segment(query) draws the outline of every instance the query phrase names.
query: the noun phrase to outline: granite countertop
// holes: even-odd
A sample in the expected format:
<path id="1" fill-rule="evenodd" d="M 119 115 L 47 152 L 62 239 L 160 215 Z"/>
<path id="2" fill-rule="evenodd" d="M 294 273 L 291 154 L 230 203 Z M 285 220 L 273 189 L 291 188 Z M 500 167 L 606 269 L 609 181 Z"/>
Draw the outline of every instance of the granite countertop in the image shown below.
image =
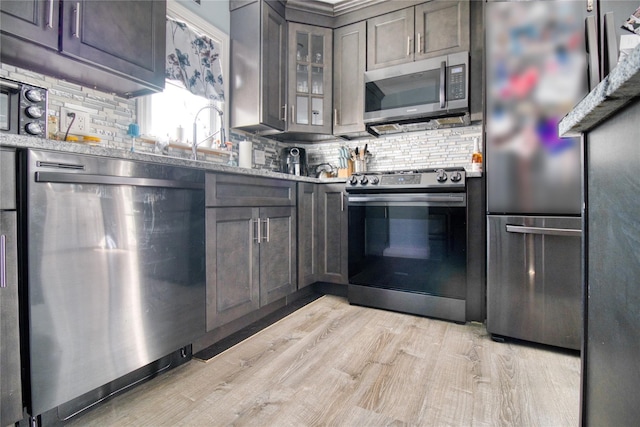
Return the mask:
<path id="1" fill-rule="evenodd" d="M 608 76 L 604 79 L 559 122 L 559 136 L 573 136 L 590 130 L 622 108 L 632 100 L 640 95 L 640 44 L 623 60 L 618 63 Z"/>
<path id="2" fill-rule="evenodd" d="M 40 149 L 64 152 L 132 160 L 157 163 L 176 166 L 181 166 L 202 169 L 206 171 L 265 177 L 315 183 L 346 183 L 346 178 L 319 178 L 286 174 L 263 169 L 250 169 L 204 161 L 187 159 L 141 152 L 133 152 L 126 150 L 68 142 L 42 139 L 29 136 L 0 134 L 0 146 Z M 482 177 L 482 172 L 474 172 L 466 168 L 466 178 Z"/>
<path id="3" fill-rule="evenodd" d="M 202 169 L 206 171 L 238 174 L 283 179 L 294 181 L 317 183 L 346 183 L 346 178 L 336 178 L 320 179 L 313 177 L 291 175 L 262 169 L 250 169 L 204 161 L 187 159 L 141 152 L 133 152 L 126 150 L 61 141 L 49 140 L 27 136 L 0 134 L 0 146 L 40 149 L 71 153 L 82 154 L 163 164 L 175 166 L 181 166 Z"/>

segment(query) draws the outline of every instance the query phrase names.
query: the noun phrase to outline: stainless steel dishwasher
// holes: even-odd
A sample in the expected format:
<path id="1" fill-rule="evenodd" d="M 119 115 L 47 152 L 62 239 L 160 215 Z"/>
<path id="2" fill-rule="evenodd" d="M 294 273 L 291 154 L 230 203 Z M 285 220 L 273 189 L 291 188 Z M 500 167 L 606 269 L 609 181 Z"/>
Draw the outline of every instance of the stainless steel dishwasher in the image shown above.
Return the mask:
<path id="1" fill-rule="evenodd" d="M 205 333 L 205 277 L 204 172 L 194 169 L 147 163 L 29 149 L 24 156 L 26 213 L 23 228 L 28 238 L 26 261 L 29 337 L 30 415 L 40 414 L 119 378 L 191 343 L 193 339 Z"/>

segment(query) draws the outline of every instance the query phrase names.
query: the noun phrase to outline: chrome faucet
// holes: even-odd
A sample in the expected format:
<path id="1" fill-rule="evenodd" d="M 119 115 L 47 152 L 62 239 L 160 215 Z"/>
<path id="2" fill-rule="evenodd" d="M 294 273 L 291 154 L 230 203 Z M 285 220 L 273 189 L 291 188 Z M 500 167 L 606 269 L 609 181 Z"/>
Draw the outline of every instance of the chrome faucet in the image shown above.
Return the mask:
<path id="1" fill-rule="evenodd" d="M 201 108 L 196 114 L 194 118 L 193 127 L 192 155 L 194 160 L 197 160 L 197 148 L 199 144 L 197 138 L 197 120 L 198 116 L 203 110 L 208 109 L 213 109 L 219 114 L 220 118 L 220 140 L 222 145 L 226 144 L 225 143 L 225 131 L 223 115 L 224 114 L 222 110 L 213 104 L 210 104 Z M 209 136 L 210 138 L 213 134 Z"/>

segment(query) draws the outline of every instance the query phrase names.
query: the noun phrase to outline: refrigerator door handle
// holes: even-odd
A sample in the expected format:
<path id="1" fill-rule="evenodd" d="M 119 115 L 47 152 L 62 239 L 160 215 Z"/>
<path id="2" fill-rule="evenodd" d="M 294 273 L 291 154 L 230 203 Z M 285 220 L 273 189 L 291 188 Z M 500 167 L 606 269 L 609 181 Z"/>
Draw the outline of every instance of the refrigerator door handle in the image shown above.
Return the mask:
<path id="1" fill-rule="evenodd" d="M 528 234 L 549 235 L 559 236 L 574 237 L 579 237 L 582 235 L 582 231 L 579 229 L 564 229 L 558 228 L 536 227 L 532 227 L 512 225 L 506 225 L 506 231 L 512 233 Z"/>
<path id="2" fill-rule="evenodd" d="M 585 36 L 588 55 L 589 91 L 593 89 L 600 83 L 600 67 L 598 51 L 598 42 L 595 16 L 588 16 L 585 20 Z"/>

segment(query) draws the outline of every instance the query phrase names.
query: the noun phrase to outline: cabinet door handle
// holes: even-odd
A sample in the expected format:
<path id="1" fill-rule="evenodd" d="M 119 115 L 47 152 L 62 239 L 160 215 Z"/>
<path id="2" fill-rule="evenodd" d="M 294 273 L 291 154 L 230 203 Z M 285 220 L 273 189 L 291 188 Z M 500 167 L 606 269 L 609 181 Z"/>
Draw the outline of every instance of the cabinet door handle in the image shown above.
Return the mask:
<path id="1" fill-rule="evenodd" d="M 75 8 L 73 9 L 75 26 L 72 35 L 76 38 L 80 39 L 80 4 L 81 3 L 77 2 Z"/>
<path id="2" fill-rule="evenodd" d="M 407 38 L 407 56 L 410 56 L 411 54 L 411 41 L 412 39 L 409 35 Z"/>
<path id="3" fill-rule="evenodd" d="M 422 40 L 421 33 L 417 33 L 417 50 L 419 54 L 421 54 L 423 50 L 422 47 Z"/>
<path id="4" fill-rule="evenodd" d="M 586 7 L 587 12 L 592 12 L 594 7 L 594 1 L 592 0 L 587 0 L 587 9 Z"/>
<path id="5" fill-rule="evenodd" d="M 250 221 L 253 225 L 253 241 L 258 244 L 262 243 L 261 242 L 261 223 L 260 219 L 253 219 Z"/>
<path id="6" fill-rule="evenodd" d="M 280 119 L 286 123 L 287 121 L 287 109 L 288 105 L 285 103 L 283 107 L 282 106 L 283 114 Z"/>
<path id="7" fill-rule="evenodd" d="M 265 229 L 264 234 L 263 241 L 268 243 L 270 240 L 270 223 L 269 218 L 267 218 L 264 220 L 263 221 L 265 225 Z"/>
<path id="8" fill-rule="evenodd" d="M 295 113 L 295 105 L 292 105 L 291 108 L 292 113 L 291 116 L 291 122 L 294 124 L 298 122 L 296 122 Z"/>
<path id="9" fill-rule="evenodd" d="M 334 126 L 338 126 L 339 125 L 338 120 L 338 110 L 336 109 L 334 109 Z"/>
<path id="10" fill-rule="evenodd" d="M 345 196 L 343 192 L 340 193 L 341 197 L 341 212 L 344 212 L 344 202 Z"/>
<path id="11" fill-rule="evenodd" d="M 440 87 L 439 94 L 440 104 L 440 108 L 445 108 L 446 104 L 445 94 L 446 72 L 446 62 L 442 60 L 440 70 Z"/>
<path id="12" fill-rule="evenodd" d="M 54 0 L 49 0 L 48 5 L 48 11 L 47 22 L 46 26 L 51 29 L 53 28 L 53 22 L 54 4 Z"/>
<path id="13" fill-rule="evenodd" d="M 6 271 L 6 235 L 0 235 L 0 288 L 7 288 Z"/>

